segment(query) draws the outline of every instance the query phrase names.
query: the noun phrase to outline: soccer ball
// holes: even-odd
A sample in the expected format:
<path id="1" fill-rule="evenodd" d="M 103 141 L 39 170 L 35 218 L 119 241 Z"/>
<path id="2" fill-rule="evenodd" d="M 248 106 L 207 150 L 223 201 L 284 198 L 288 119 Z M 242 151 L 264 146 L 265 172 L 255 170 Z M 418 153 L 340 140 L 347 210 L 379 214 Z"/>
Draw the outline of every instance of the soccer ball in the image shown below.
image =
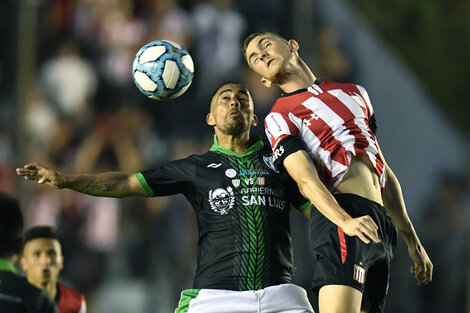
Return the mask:
<path id="1" fill-rule="evenodd" d="M 192 59 L 188 52 L 178 43 L 167 40 L 157 40 L 149 43 L 142 47 L 137 53 L 134 59 L 132 69 L 133 79 L 137 87 L 143 94 L 152 99 L 159 100 L 165 100 L 177 98 L 183 94 L 189 87 L 192 81 L 194 73 L 194 64 Z"/>

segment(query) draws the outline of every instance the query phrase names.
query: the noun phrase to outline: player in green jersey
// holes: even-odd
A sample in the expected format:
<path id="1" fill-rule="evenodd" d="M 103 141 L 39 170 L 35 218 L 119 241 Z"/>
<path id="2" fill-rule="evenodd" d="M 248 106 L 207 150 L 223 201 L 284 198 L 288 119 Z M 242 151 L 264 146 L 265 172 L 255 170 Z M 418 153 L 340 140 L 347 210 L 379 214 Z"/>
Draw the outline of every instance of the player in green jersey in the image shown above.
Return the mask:
<path id="1" fill-rule="evenodd" d="M 208 152 L 163 164 L 158 168 L 138 173 L 113 173 L 65 175 L 34 162 L 17 169 L 17 173 L 26 179 L 57 188 L 67 188 L 94 196 L 114 197 L 143 196 L 147 197 L 183 194 L 192 205 L 197 216 L 199 232 L 197 266 L 193 289 L 183 290 L 177 312 L 231 313 L 238 312 L 313 312 L 304 289 L 291 283 L 293 270 L 289 215 L 291 205 L 297 207 L 309 218 L 309 202 L 301 196 L 294 181 L 285 173 L 281 173 L 273 166 L 270 145 L 257 137 L 250 137 L 250 128 L 257 124 L 253 100 L 248 89 L 241 83 L 226 83 L 217 89 L 211 100 L 210 112 L 206 117 L 207 124 L 213 127 L 215 132 L 214 143 Z"/>

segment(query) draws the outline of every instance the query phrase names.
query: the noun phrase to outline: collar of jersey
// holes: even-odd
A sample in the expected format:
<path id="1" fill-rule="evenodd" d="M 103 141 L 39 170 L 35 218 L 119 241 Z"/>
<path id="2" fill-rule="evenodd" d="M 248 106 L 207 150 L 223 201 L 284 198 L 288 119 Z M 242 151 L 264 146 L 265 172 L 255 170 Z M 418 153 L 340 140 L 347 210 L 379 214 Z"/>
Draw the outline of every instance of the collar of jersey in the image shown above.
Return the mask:
<path id="1" fill-rule="evenodd" d="M 248 148 L 243 154 L 239 154 L 227 148 L 223 147 L 218 144 L 218 140 L 215 134 L 214 136 L 214 143 L 210 149 L 210 151 L 215 151 L 228 155 L 239 157 L 244 157 L 249 155 L 257 151 L 263 147 L 263 143 L 260 137 L 255 136 L 250 139 L 254 140 L 258 140 Z"/>
<path id="2" fill-rule="evenodd" d="M 1 258 L 0 259 L 0 271 L 4 271 L 11 272 L 16 274 L 17 272 L 16 267 L 15 269 L 14 265 L 7 261 Z"/>
<path id="3" fill-rule="evenodd" d="M 290 96 L 307 91 L 309 89 L 305 88 L 304 88 L 288 93 L 283 93 L 282 92 L 281 97 L 286 97 Z M 322 80 L 318 78 L 317 78 L 314 83 L 315 84 L 319 86 L 322 82 Z"/>

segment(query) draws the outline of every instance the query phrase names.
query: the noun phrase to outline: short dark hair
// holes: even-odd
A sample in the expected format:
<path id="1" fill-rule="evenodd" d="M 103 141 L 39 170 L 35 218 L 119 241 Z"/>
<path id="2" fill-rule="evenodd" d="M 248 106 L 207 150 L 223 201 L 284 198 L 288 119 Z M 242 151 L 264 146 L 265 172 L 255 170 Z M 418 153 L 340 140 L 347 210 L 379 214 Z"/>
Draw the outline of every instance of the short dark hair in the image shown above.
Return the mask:
<path id="1" fill-rule="evenodd" d="M 253 101 L 254 102 L 250 91 L 246 84 L 242 82 L 228 81 L 225 82 L 221 84 L 216 88 L 215 89 L 211 96 L 210 105 L 210 112 L 212 108 L 212 104 L 214 97 L 217 93 L 219 89 L 225 85 L 232 84 L 240 85 L 241 86 L 247 90 L 249 94 Z"/>
<path id="2" fill-rule="evenodd" d="M 59 241 L 56 230 L 51 226 L 42 225 L 40 226 L 35 226 L 27 230 L 24 236 L 24 242 L 25 244 L 30 241 L 39 238 L 43 238 L 54 239 L 58 241 Z"/>
<path id="3" fill-rule="evenodd" d="M 246 55 L 246 51 L 247 47 L 249 44 L 255 37 L 264 35 L 269 36 L 275 37 L 280 39 L 286 42 L 287 44 L 287 39 L 277 34 L 267 31 L 264 31 L 260 32 L 256 32 L 251 34 L 244 39 L 243 46 L 242 50 L 244 59 L 248 62 Z"/>
<path id="4" fill-rule="evenodd" d="M 0 257 L 6 258 L 18 253 L 18 241 L 22 239 L 23 224 L 24 222 L 22 213 L 18 202 L 16 198 L 4 192 L 0 192 Z"/>

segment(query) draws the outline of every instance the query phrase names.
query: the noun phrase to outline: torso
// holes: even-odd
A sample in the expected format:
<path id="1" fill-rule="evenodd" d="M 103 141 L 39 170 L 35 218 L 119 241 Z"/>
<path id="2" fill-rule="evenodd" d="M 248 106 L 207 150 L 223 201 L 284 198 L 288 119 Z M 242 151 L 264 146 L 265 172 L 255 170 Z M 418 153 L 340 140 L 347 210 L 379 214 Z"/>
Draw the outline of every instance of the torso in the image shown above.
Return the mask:
<path id="1" fill-rule="evenodd" d="M 213 149 L 207 153 L 168 163 L 159 170 L 142 172 L 143 176 L 156 195 L 183 193 L 194 208 L 197 217 L 199 233 L 197 269 L 193 287 L 199 289 L 258 290 L 269 286 L 290 282 L 293 268 L 289 218 L 290 204 L 301 205 L 307 202 L 300 194 L 295 184 L 286 173 L 277 173 L 272 166 L 269 146 L 241 155 L 231 154 L 229 149 Z"/>
<path id="2" fill-rule="evenodd" d="M 373 109 L 365 89 L 360 86 L 352 84 L 341 84 L 328 81 L 317 82 L 307 89 L 298 91 L 279 98 L 266 118 L 265 123 L 272 147 L 276 151 L 277 144 L 287 137 L 292 136 L 300 138 L 303 144 L 303 148 L 309 153 L 319 170 L 322 181 L 331 192 L 352 192 L 356 194 L 368 195 L 375 200 L 379 200 L 375 190 L 385 186 L 384 162 L 381 157 L 375 135 L 370 129 L 369 122 L 373 113 Z M 374 191 L 368 191 L 369 186 Z"/>
<path id="3" fill-rule="evenodd" d="M 358 195 L 383 205 L 381 187 L 379 178 L 369 159 L 364 157 L 353 157 L 350 164 L 349 168 L 340 184 L 333 193 L 349 193 Z"/>

